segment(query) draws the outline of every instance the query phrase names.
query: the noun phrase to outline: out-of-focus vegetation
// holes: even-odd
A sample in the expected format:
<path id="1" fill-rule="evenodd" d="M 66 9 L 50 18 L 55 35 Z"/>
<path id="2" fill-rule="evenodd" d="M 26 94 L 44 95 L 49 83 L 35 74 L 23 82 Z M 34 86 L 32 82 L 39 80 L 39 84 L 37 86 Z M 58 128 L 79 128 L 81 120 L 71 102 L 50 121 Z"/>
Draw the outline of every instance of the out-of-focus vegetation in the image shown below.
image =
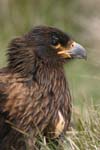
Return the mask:
<path id="1" fill-rule="evenodd" d="M 51 1 L 43 0 L 0 0 L 0 68 L 7 64 L 6 60 L 6 56 L 5 56 L 8 43 L 13 37 L 18 36 L 28 31 L 33 27 L 37 25 L 44 25 L 55 26 L 69 33 L 75 40 L 83 45 L 87 49 L 87 53 L 88 57 L 87 61 L 76 60 L 70 63 L 65 66 L 66 73 L 70 82 L 69 82 L 72 93 L 72 96 L 74 100 L 74 105 L 77 109 L 76 108 L 77 113 L 81 114 L 79 109 L 83 109 L 82 105 L 86 102 L 88 107 L 90 106 L 90 102 L 92 102 L 96 105 L 99 105 L 100 93 L 100 44 L 99 46 L 100 40 L 100 12 L 99 14 L 100 6 L 100 1 L 98 0 L 70 0 L 56 0 L 58 1 L 50 0 Z M 83 134 L 84 136 L 87 130 L 88 134 L 82 138 L 88 138 L 95 140 L 90 144 L 95 146 L 95 142 L 100 144 L 100 135 L 95 138 L 94 137 L 98 131 L 100 134 L 100 130 L 98 130 L 94 133 L 94 130 L 92 133 L 92 128 L 97 128 L 98 124 L 100 129 L 100 121 L 99 116 L 96 121 L 95 118 L 94 113 L 89 113 L 93 116 L 92 120 L 87 120 L 87 123 L 94 122 L 91 128 L 89 123 L 87 126 L 85 119 L 80 117 L 81 119 L 79 124 L 77 123 L 77 127 L 80 124 L 85 128 Z M 83 142 L 86 140 L 81 138 L 81 133 L 79 128 L 77 132 L 80 132 L 80 134 L 77 134 L 75 144 L 82 150 L 83 150 L 79 143 L 80 137 Z M 99 122 L 96 126 L 95 123 L 99 118 Z M 84 149 L 88 149 L 88 141 L 86 141 L 87 147 Z M 78 148 L 73 147 L 73 150 Z M 94 147 L 95 150 L 98 147 Z M 84 114 L 84 111 L 81 113 Z"/>

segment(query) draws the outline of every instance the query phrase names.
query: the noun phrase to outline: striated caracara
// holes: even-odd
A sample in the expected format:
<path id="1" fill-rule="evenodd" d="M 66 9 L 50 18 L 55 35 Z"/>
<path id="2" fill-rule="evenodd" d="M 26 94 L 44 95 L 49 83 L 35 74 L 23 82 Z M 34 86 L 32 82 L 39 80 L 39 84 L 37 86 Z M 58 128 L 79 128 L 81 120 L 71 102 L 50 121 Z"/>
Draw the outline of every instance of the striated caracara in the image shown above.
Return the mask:
<path id="1" fill-rule="evenodd" d="M 7 67 L 0 70 L 0 150 L 25 150 L 28 146 L 30 150 L 35 150 L 35 142 L 38 135 L 40 134 L 55 138 L 58 137 L 67 130 L 70 122 L 71 114 L 71 98 L 69 88 L 64 73 L 63 64 L 67 62 L 67 60 L 77 58 L 86 58 L 86 53 L 84 48 L 79 44 L 75 42 L 65 33 L 58 29 L 53 27 L 41 26 L 37 26 L 27 33 L 23 35 L 12 40 L 9 46 L 7 51 L 8 57 L 8 63 Z"/>

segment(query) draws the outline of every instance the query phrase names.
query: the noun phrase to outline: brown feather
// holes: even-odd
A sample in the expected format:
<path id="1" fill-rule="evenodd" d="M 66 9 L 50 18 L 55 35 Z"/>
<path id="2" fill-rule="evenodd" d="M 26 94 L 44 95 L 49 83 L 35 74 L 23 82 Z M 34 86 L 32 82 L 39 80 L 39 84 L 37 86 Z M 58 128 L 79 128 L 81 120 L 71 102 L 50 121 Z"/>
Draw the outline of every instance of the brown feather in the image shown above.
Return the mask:
<path id="1" fill-rule="evenodd" d="M 64 118 L 65 124 L 63 130 L 62 128 L 62 133 L 66 131 L 69 125 L 71 114 L 71 100 L 70 93 L 67 81 L 66 81 L 64 73 L 62 60 L 54 65 L 50 65 L 49 58 L 45 61 L 36 55 L 35 51 L 36 47 L 36 43 L 37 42 L 33 40 L 38 37 L 36 36 L 34 30 L 34 38 L 31 37 L 24 35 L 21 37 L 14 39 L 11 43 L 8 50 L 8 66 L 5 70 L 1 69 L 0 74 L 0 113 L 1 111 L 0 118 L 0 126 L 2 130 L 0 130 L 0 145 L 0 150 L 9 149 L 14 149 L 25 150 L 26 148 L 25 143 L 27 143 L 30 149 L 35 149 L 35 140 L 39 133 L 52 137 L 56 137 L 55 136 L 56 127 L 59 122 L 59 111 Z M 11 127 L 13 123 L 14 127 Z M 52 30 L 56 32 L 55 29 Z M 29 135 L 30 136 L 26 136 L 26 134 Z M 22 132 L 21 134 L 20 129 Z"/>

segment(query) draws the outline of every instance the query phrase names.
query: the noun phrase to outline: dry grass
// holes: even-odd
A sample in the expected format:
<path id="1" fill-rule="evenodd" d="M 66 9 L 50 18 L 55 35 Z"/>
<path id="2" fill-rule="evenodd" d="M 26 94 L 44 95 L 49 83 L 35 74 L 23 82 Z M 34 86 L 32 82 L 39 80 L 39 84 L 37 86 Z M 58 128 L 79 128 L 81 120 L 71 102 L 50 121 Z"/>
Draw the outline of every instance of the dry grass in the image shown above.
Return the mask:
<path id="1" fill-rule="evenodd" d="M 84 105 L 83 112 L 73 112 L 73 127 L 71 127 L 71 130 L 67 132 L 66 136 L 65 136 L 58 140 L 59 146 L 58 146 L 53 142 L 51 140 L 49 144 L 46 143 L 45 136 L 43 139 L 42 137 L 42 142 L 40 142 L 41 146 L 41 150 L 99 150 L 100 148 L 100 105 L 96 106 L 90 105 L 92 106 Z"/>

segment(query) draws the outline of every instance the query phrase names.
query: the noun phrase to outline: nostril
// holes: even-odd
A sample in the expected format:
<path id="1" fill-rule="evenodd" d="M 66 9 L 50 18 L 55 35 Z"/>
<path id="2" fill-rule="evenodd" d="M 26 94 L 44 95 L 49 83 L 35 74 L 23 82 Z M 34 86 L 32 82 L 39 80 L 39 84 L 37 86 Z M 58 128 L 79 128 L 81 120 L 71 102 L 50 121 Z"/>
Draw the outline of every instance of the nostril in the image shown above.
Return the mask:
<path id="1" fill-rule="evenodd" d="M 72 44 L 71 47 L 74 47 L 74 44 Z"/>
<path id="2" fill-rule="evenodd" d="M 72 48 L 75 47 L 75 43 L 74 41 L 71 45 Z"/>

